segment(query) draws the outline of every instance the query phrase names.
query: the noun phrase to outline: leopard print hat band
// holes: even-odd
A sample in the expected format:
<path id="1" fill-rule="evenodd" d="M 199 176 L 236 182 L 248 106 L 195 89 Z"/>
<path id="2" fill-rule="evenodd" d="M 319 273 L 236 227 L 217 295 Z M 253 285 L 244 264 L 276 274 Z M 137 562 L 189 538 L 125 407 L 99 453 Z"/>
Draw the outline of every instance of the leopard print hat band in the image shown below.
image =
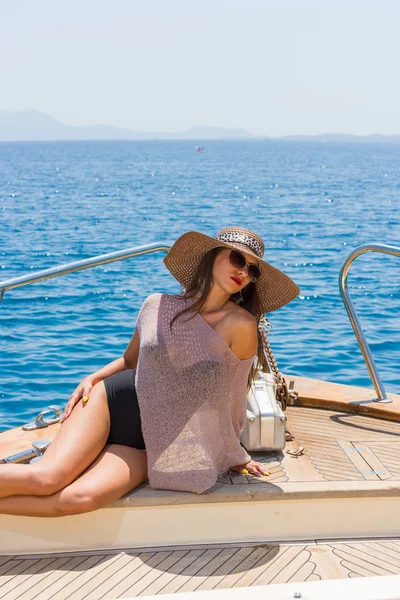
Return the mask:
<path id="1" fill-rule="evenodd" d="M 243 244 L 249 248 L 251 254 L 255 253 L 257 257 L 262 259 L 264 255 L 264 244 L 262 240 L 259 236 L 252 232 L 248 230 L 239 230 L 242 228 L 235 228 L 227 228 L 223 230 L 216 235 L 216 239 L 225 242 L 234 242 Z M 244 232 L 248 231 L 248 233 Z"/>

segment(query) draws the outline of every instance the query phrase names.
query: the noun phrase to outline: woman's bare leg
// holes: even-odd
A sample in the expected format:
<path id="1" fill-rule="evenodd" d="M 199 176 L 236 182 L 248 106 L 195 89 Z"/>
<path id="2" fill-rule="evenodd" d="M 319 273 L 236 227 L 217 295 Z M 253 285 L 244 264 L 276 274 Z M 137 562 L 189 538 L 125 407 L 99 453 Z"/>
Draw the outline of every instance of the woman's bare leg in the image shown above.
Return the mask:
<path id="1" fill-rule="evenodd" d="M 41 459 L 34 464 L 10 464 L 0 465 L 0 498 L 18 494 L 41 495 L 48 495 L 53 494 L 74 481 L 96 458 L 105 446 L 110 430 L 110 418 L 104 383 L 99 381 L 92 389 L 89 400 L 86 404 L 81 401 L 77 403 L 68 419 L 62 424 L 53 441 Z"/>
<path id="2" fill-rule="evenodd" d="M 145 451 L 125 446 L 112 444 L 106 446 L 91 466 L 75 481 L 57 493 L 45 497 L 31 496 L 16 496 L 0 499 L 0 514 L 43 517 L 52 517 L 76 514 L 87 512 L 103 507 L 127 493 L 136 487 L 147 478 L 147 456 Z"/>

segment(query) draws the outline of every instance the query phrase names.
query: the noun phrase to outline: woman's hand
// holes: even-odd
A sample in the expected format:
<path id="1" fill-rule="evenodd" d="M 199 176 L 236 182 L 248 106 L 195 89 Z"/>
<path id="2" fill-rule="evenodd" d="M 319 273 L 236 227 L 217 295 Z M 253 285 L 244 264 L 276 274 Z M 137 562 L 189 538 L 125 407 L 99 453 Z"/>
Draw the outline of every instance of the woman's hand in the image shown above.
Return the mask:
<path id="1" fill-rule="evenodd" d="M 78 401 L 82 399 L 83 402 L 87 402 L 89 398 L 90 392 L 93 386 L 92 380 L 89 378 L 85 378 L 77 387 L 74 392 L 70 396 L 67 404 L 59 424 L 62 424 L 70 415 L 74 407 Z"/>
<path id="2" fill-rule="evenodd" d="M 259 477 L 262 475 L 266 476 L 270 474 L 266 469 L 264 464 L 251 460 L 247 463 L 242 465 L 237 465 L 229 468 L 230 470 L 237 471 L 243 474 L 251 474 Z"/>

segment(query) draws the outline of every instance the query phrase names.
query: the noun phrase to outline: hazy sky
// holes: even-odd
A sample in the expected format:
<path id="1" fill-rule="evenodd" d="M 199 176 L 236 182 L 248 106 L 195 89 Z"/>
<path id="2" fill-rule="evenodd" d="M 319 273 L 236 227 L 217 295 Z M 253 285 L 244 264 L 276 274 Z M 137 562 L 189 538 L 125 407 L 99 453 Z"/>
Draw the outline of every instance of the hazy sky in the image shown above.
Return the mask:
<path id="1" fill-rule="evenodd" d="M 0 19 L 1 60 L 0 67 L 0 109 L 11 110 L 37 108 L 70 125 L 108 124 L 144 131 L 179 131 L 197 125 L 244 127 L 256 135 L 315 134 L 327 132 L 364 134 L 373 133 L 400 134 L 400 0 L 55 0 L 18 0 L 14 2 L 1 2 Z"/>

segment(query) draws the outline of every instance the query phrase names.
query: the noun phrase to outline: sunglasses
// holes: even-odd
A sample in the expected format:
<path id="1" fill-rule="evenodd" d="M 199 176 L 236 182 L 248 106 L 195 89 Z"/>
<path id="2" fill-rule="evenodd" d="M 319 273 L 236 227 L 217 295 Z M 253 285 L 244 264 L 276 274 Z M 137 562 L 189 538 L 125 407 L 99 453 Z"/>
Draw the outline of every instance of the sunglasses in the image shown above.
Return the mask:
<path id="1" fill-rule="evenodd" d="M 244 256 L 239 252 L 235 250 L 231 250 L 229 256 L 229 261 L 232 266 L 239 269 L 243 269 L 246 265 L 247 267 L 248 275 L 251 281 L 254 283 L 261 277 L 261 271 L 257 264 L 247 262 Z"/>

